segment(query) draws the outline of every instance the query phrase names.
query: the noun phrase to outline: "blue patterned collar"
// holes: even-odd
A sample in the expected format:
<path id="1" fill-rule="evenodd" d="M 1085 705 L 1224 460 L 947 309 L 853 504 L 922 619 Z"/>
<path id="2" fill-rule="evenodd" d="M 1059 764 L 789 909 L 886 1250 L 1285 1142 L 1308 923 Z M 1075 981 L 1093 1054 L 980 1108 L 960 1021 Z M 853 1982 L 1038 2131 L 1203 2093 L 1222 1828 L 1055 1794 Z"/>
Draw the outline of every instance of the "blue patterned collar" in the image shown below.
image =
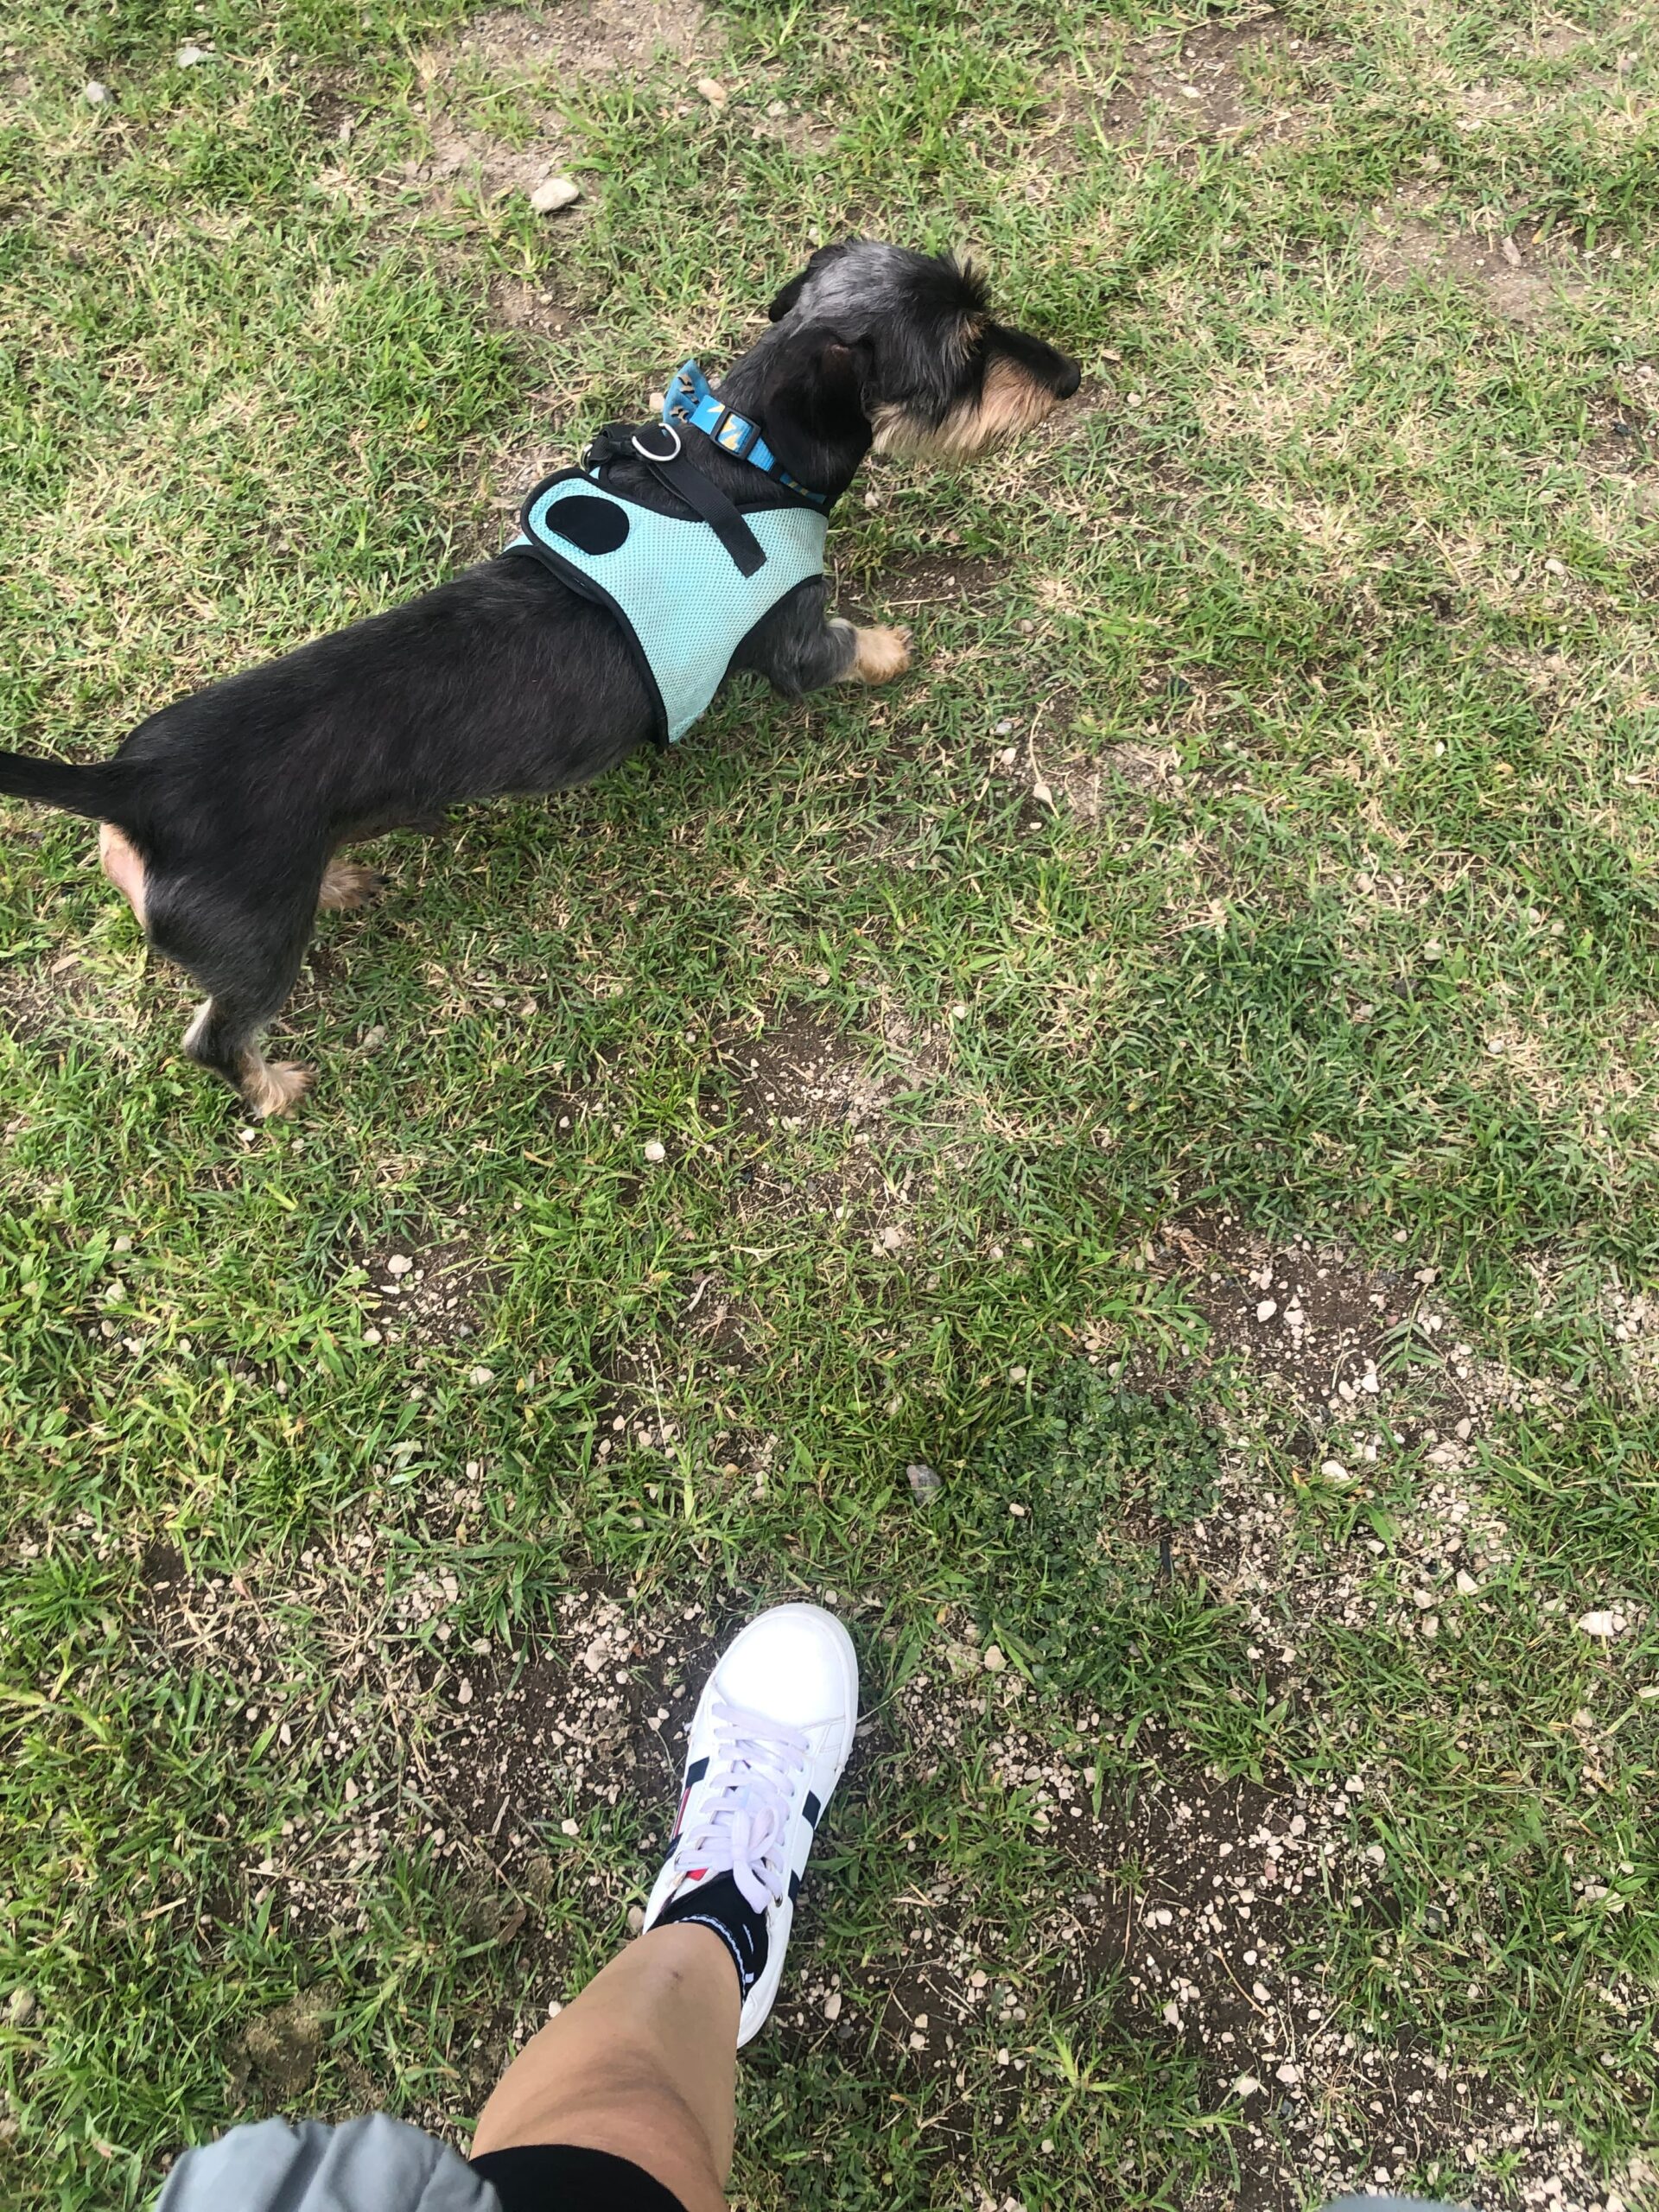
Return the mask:
<path id="1" fill-rule="evenodd" d="M 760 435 L 758 426 L 726 407 L 716 398 L 695 360 L 688 360 L 670 381 L 663 404 L 662 419 L 664 423 L 689 425 L 700 430 L 726 451 L 764 472 L 793 493 L 820 507 L 827 505 L 827 495 L 810 489 L 785 470 Z"/>

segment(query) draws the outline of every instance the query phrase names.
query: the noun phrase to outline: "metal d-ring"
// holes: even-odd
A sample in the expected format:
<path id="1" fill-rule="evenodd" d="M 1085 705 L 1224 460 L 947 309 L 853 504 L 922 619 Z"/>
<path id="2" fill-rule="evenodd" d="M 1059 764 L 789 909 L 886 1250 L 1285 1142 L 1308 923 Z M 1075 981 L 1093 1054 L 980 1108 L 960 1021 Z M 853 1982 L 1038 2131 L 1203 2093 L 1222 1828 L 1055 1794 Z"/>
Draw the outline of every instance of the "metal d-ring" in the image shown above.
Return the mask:
<path id="1" fill-rule="evenodd" d="M 665 454 L 652 453 L 641 444 L 639 433 L 632 434 L 631 442 L 633 450 L 640 458 L 660 465 L 679 458 L 683 451 L 683 442 L 678 429 L 674 424 L 664 422 L 649 427 L 665 431 L 674 442 L 671 450 Z"/>

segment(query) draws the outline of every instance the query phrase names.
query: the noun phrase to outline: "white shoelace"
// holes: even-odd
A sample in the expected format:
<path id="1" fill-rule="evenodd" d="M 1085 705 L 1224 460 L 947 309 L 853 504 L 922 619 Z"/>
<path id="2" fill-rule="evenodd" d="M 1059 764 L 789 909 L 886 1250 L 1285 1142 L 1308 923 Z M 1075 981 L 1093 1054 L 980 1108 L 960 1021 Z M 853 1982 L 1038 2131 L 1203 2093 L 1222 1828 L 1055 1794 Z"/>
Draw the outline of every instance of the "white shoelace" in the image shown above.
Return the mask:
<path id="1" fill-rule="evenodd" d="M 682 1873 L 696 1869 L 731 1873 L 741 1893 L 757 1913 L 783 1900 L 790 1872 L 783 1854 L 791 1805 L 810 1745 L 803 1732 L 762 1715 L 721 1701 L 713 1712 L 715 1744 L 708 1774 L 696 1789 L 702 1806 L 696 1820 L 683 1829 L 675 1847 L 674 1864 Z"/>

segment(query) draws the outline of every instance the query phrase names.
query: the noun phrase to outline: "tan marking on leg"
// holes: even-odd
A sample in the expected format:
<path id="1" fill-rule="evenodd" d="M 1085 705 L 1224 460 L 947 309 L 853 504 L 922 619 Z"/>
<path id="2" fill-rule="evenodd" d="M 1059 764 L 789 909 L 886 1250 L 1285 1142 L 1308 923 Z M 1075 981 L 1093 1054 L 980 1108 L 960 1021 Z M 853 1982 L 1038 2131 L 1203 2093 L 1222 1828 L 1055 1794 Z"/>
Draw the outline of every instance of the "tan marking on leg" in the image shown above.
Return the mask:
<path id="1" fill-rule="evenodd" d="M 143 861 L 122 830 L 107 822 L 100 826 L 99 848 L 100 864 L 105 875 L 127 899 L 141 927 L 146 926 L 146 887 Z"/>
<path id="2" fill-rule="evenodd" d="M 855 628 L 855 657 L 848 674 L 849 678 L 873 685 L 882 684 L 905 673 L 911 665 L 910 645 L 912 634 L 908 629 L 878 626 Z"/>
<path id="3" fill-rule="evenodd" d="M 354 862 L 331 860 L 325 868 L 318 896 L 319 911 L 346 912 L 358 910 L 370 904 L 381 888 L 382 878 L 376 871 Z"/>
<path id="4" fill-rule="evenodd" d="M 315 1079 L 312 1070 L 291 1062 L 271 1063 L 255 1052 L 244 1062 L 239 1078 L 240 1093 L 251 1111 L 261 1120 L 286 1113 L 309 1090 Z"/>

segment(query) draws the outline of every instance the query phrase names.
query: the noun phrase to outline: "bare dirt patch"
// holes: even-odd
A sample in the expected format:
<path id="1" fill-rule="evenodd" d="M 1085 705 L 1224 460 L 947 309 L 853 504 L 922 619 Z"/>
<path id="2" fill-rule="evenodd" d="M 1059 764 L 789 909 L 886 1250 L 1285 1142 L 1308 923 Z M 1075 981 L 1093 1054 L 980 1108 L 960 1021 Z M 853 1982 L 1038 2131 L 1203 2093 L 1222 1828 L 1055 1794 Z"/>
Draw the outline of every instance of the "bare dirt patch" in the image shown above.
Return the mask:
<path id="1" fill-rule="evenodd" d="M 436 1345 L 467 1341 L 480 1332 L 488 1306 L 500 1288 L 500 1272 L 476 1253 L 463 1238 L 425 1250 L 398 1246 L 367 1261 L 373 1340 Z"/>
<path id="2" fill-rule="evenodd" d="M 329 1548 L 251 1563 L 237 1573 L 169 1579 L 162 1604 L 147 1580 L 158 1558 L 172 1578 L 176 1554 L 153 1544 L 145 1554 L 133 1627 L 148 1650 L 188 1670 L 211 1664 L 251 1738 L 276 1728 L 283 1758 L 329 1771 L 313 1816 L 286 1829 L 279 1849 L 248 1877 L 278 1891 L 289 1920 L 308 1925 L 359 1919 L 360 1877 L 392 1847 L 427 1846 L 435 1862 L 460 1861 L 502 1876 L 561 1833 L 560 1820 L 598 1802 L 614 1807 L 644 1748 L 650 1747 L 666 1789 L 670 1761 L 656 1756 L 656 1738 L 687 1677 L 681 1656 L 664 1657 L 703 1617 L 700 1604 L 651 1604 L 571 1590 L 537 1634 L 463 1640 L 453 1626 L 462 1595 L 458 1567 L 437 1563 L 410 1572 L 394 1530 L 366 1524 L 341 1530 Z M 473 1502 L 468 1485 L 434 1486 L 400 1502 L 423 1529 L 445 1524 L 464 1541 Z"/>
<path id="3" fill-rule="evenodd" d="M 1361 260 L 1367 272 L 1389 288 L 1405 289 L 1415 282 L 1453 282 L 1483 298 L 1500 317 L 1528 327 L 1548 321 L 1566 308 L 1582 301 L 1588 291 L 1579 265 L 1563 250 L 1553 248 L 1522 226 L 1514 233 L 1488 236 L 1452 227 L 1421 213 L 1431 195 L 1414 188 L 1376 211 L 1360 242 Z"/>
<path id="4" fill-rule="evenodd" d="M 1381 1392 L 1380 1365 L 1387 1360 L 1390 1342 L 1415 1309 L 1425 1284 L 1405 1268 L 1374 1276 L 1336 1251 L 1300 1238 L 1281 1242 L 1249 1232 L 1230 1219 L 1195 1215 L 1167 1226 L 1150 1262 L 1155 1271 L 1179 1274 L 1188 1295 L 1211 1330 L 1211 1357 L 1239 1356 L 1286 1382 L 1307 1408 L 1338 1413 Z"/>
<path id="5" fill-rule="evenodd" d="M 1086 44 L 1061 79 L 1063 89 L 1055 105 L 1056 121 L 1070 132 L 1082 124 L 1111 143 L 1143 139 L 1160 150 L 1249 137 L 1287 138 L 1305 137 L 1309 118 L 1329 97 L 1319 67 L 1326 50 L 1320 41 L 1290 31 L 1265 7 L 1252 20 L 1204 22 L 1183 32 L 1160 32 L 1128 41 L 1098 38 Z"/>
<path id="6" fill-rule="evenodd" d="M 556 340 L 569 338 L 585 319 L 545 280 L 500 279 L 490 295 L 493 314 L 502 327 L 545 340 Z"/>
<path id="7" fill-rule="evenodd" d="M 267 2107 L 276 2112 L 290 2107 L 309 2090 L 321 2060 L 329 2008 L 320 1992 L 308 1991 L 256 2018 L 246 2026 L 240 2050 L 232 2059 L 231 2072 L 232 2094 L 245 2094 L 251 2088 Z"/>
<path id="8" fill-rule="evenodd" d="M 752 134 L 757 141 L 769 141 L 783 146 L 798 157 L 804 159 L 823 156 L 834 146 L 840 133 L 836 125 L 826 118 L 794 106 L 780 99 L 772 99 L 751 125 Z"/>
<path id="9" fill-rule="evenodd" d="M 823 1235 L 855 1236 L 879 1258 L 906 1265 L 915 1258 L 912 1213 L 927 1164 L 913 1155 L 887 1110 L 908 1077 L 922 1077 L 913 1031 L 903 1049 L 886 1037 L 903 1071 L 889 1074 L 872 1065 L 870 1057 L 809 1009 L 780 1009 L 759 1033 L 740 1033 L 721 1042 L 721 1090 L 703 1109 L 736 1170 L 737 1217 L 764 1243 L 785 1223 L 809 1218 L 823 1224 Z"/>
<path id="10" fill-rule="evenodd" d="M 976 607 L 989 603 L 1009 582 L 1006 564 L 987 557 L 964 555 L 944 550 L 906 556 L 885 563 L 854 603 L 898 616 L 945 606 Z"/>
<path id="11" fill-rule="evenodd" d="M 710 1117 L 719 1111 L 728 1130 L 766 1136 L 778 1131 L 792 1134 L 843 1123 L 855 1129 L 879 1116 L 887 1089 L 880 1077 L 872 1075 L 836 1029 L 809 1008 L 783 1008 L 772 1014 L 756 1033 L 740 1033 L 722 1042 L 718 1062 L 731 1087 L 722 1109 L 711 1103 Z"/>
<path id="12" fill-rule="evenodd" d="M 707 50 L 709 41 L 702 9 L 695 2 L 681 7 L 667 0 L 569 0 L 566 5 L 539 9 L 490 10 L 473 19 L 454 50 L 460 58 L 481 62 L 493 74 L 504 75 L 643 75 L 660 54 L 682 61 Z"/>
<path id="13" fill-rule="evenodd" d="M 1306 1637 L 1324 1623 L 1361 1630 L 1380 1624 L 1424 1643 L 1460 1637 L 1472 1611 L 1503 1603 L 1502 1578 L 1514 1551 L 1503 1522 L 1484 1500 L 1476 1478 L 1482 1435 L 1501 1408 L 1554 1404 L 1558 1393 L 1526 1382 L 1484 1357 L 1459 1327 L 1431 1268 L 1370 1270 L 1335 1247 L 1257 1235 L 1227 1219 L 1192 1216 L 1167 1226 L 1147 1254 L 1148 1272 L 1178 1284 L 1209 1332 L 1204 1345 L 1173 1368 L 1138 1354 L 1114 1360 L 1110 1330 L 1085 1332 L 1091 1357 L 1131 1391 L 1203 1395 L 1217 1368 L 1243 1380 L 1249 1414 L 1230 1427 L 1214 1506 L 1170 1533 L 1167 1566 L 1243 1606 L 1265 1663 L 1294 1678 Z M 1389 1504 L 1403 1471 L 1422 1467 L 1409 1510 Z M 1298 1497 L 1323 1501 L 1325 1535 L 1313 1538 Z M 1288 1484 L 1267 1465 L 1263 1439 L 1273 1437 L 1290 1464 Z"/>
<path id="14" fill-rule="evenodd" d="M 1649 410 L 1615 395 L 1601 398 L 1591 410 L 1588 435 L 1578 455 L 1582 467 L 1599 476 L 1641 482 L 1650 501 L 1659 491 L 1659 423 Z"/>
<path id="15" fill-rule="evenodd" d="M 524 145 L 441 126 L 435 130 L 431 153 L 424 161 L 409 163 L 405 175 L 423 187 L 435 205 L 453 207 L 464 191 L 486 201 L 512 193 L 529 194 L 548 176 L 563 167 L 567 156 L 560 139 L 556 118 L 546 118 L 538 134 Z M 567 224 L 576 218 L 568 215 L 560 219 Z"/>

